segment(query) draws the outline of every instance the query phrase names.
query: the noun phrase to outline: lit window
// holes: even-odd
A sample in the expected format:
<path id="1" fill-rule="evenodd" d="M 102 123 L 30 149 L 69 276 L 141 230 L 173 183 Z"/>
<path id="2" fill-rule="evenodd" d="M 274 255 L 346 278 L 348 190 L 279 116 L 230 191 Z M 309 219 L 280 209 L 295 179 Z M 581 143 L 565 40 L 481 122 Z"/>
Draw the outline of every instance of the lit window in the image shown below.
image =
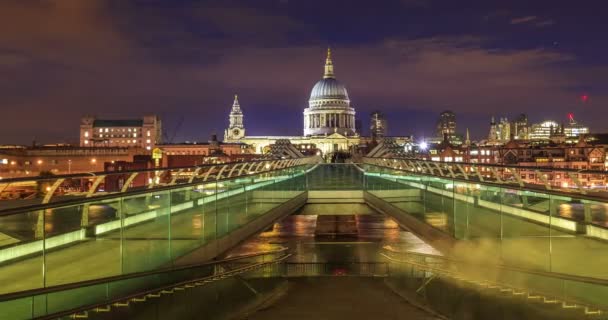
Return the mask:
<path id="1" fill-rule="evenodd" d="M 99 132 L 103 132 L 103 128 L 99 128 Z"/>
<path id="2" fill-rule="evenodd" d="M 84 132 L 84 137 L 89 137 L 89 132 L 87 131 Z"/>
<path id="3" fill-rule="evenodd" d="M 89 140 L 84 140 L 84 144 L 88 144 L 89 142 Z"/>
<path id="4" fill-rule="evenodd" d="M 151 143 L 151 141 L 152 140 L 148 139 L 147 138 L 146 143 L 150 144 L 148 143 Z"/>
<path id="5" fill-rule="evenodd" d="M 42 164 L 43 161 L 42 160 L 38 160 L 37 163 L 37 164 L 41 165 L 39 164 Z"/>
<path id="6" fill-rule="evenodd" d="M 137 138 L 135 137 L 137 137 L 137 133 L 133 133 L 133 137 Z"/>
<path id="7" fill-rule="evenodd" d="M 147 150 L 151 150 L 151 147 L 149 146 L 146 147 Z"/>
<path id="8" fill-rule="evenodd" d="M 105 132 L 109 132 L 109 129 L 107 128 L 105 128 Z"/>
<path id="9" fill-rule="evenodd" d="M 151 135 L 150 131 L 148 129 L 147 134 L 147 136 L 150 137 Z"/>
<path id="10" fill-rule="evenodd" d="M 0 162 L 2 164 L 8 164 L 8 159 L 2 159 Z"/>

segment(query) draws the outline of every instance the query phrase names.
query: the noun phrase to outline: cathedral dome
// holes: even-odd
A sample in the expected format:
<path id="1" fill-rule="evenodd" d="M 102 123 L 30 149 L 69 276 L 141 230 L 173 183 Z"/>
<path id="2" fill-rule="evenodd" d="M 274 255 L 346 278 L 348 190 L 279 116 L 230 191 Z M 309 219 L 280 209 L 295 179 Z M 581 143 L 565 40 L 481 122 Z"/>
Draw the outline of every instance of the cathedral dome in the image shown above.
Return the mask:
<path id="1" fill-rule="evenodd" d="M 304 136 L 311 136 L 330 135 L 336 133 L 345 136 L 356 136 L 355 119 L 355 110 L 350 106 L 350 102 L 347 91 L 344 85 L 335 78 L 330 48 L 328 49 L 323 78 L 316 83 L 312 89 L 309 101 L 309 107 L 304 109 Z"/>
<path id="2" fill-rule="evenodd" d="M 334 78 L 324 78 L 317 82 L 311 91 L 310 100 L 328 99 L 332 99 L 349 100 L 347 91 L 344 85 L 340 82 Z"/>

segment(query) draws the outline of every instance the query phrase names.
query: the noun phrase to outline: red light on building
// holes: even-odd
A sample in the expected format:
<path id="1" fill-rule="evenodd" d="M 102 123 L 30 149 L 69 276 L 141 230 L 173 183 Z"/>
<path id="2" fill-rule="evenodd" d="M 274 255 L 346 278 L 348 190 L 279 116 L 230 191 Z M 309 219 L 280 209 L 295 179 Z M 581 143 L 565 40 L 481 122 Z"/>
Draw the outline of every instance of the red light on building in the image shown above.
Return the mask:
<path id="1" fill-rule="evenodd" d="M 571 119 L 571 121 L 574 120 L 574 116 L 573 113 L 568 113 L 568 117 L 570 121 Z"/>
<path id="2" fill-rule="evenodd" d="M 580 98 L 583 103 L 586 103 L 588 101 L 589 97 L 587 94 L 582 94 Z"/>

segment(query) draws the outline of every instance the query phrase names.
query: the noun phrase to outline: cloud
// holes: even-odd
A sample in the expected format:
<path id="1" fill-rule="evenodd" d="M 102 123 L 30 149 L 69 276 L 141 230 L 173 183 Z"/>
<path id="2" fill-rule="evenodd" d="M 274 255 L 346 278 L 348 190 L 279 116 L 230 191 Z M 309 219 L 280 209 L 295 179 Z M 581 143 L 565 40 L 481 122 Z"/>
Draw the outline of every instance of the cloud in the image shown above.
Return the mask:
<path id="1" fill-rule="evenodd" d="M 545 27 L 550 26 L 555 24 L 556 23 L 552 20 L 546 20 L 535 23 L 535 26 L 540 27 Z"/>
<path id="2" fill-rule="evenodd" d="M 8 31 L 0 33 L 0 100 L 0 143 L 30 142 L 33 136 L 44 137 L 48 142 L 77 139 L 78 118 L 87 113 L 107 117 L 136 117 L 149 113 L 159 113 L 169 124 L 181 114 L 187 118 L 184 128 L 190 128 L 189 137 L 206 138 L 211 131 L 222 132 L 233 95 L 238 91 L 249 126 L 266 127 L 271 133 L 285 134 L 271 129 L 280 125 L 299 132 L 301 112 L 306 105 L 312 86 L 322 77 L 326 40 L 310 34 L 306 25 L 296 19 L 254 8 L 200 7 L 131 7 L 123 1 L 119 11 L 112 11 L 102 0 L 48 0 L 30 1 L 26 6 L 21 0 L 4 0 L 0 12 L 0 28 Z M 576 62 L 573 56 L 540 49 L 514 50 L 499 50 L 488 47 L 489 40 L 473 35 L 411 39 L 397 36 L 381 41 L 332 45 L 337 77 L 347 85 L 354 106 L 363 118 L 368 109 L 377 108 L 395 111 L 412 110 L 435 112 L 445 108 L 482 115 L 499 110 L 537 110 L 539 106 L 550 106 L 557 111 L 567 107 L 572 90 L 592 81 L 600 82 L 603 76 L 598 75 L 592 79 L 577 67 L 565 67 Z M 597 104 L 605 100 L 602 96 L 592 95 Z M 282 121 L 276 122 L 276 114 L 281 114 Z"/>
<path id="3" fill-rule="evenodd" d="M 528 23 L 534 21 L 535 21 L 539 18 L 536 16 L 527 16 L 523 17 L 513 18 L 510 20 L 510 24 L 516 25 L 519 24 L 523 24 Z"/>
<path id="4" fill-rule="evenodd" d="M 547 27 L 555 24 L 555 21 L 550 19 L 544 19 L 540 17 L 536 16 L 526 16 L 522 17 L 512 18 L 509 23 L 512 25 L 529 25 L 541 28 L 543 27 Z"/>
<path id="5" fill-rule="evenodd" d="M 537 49 L 509 51 L 484 49 L 483 41 L 472 37 L 442 37 L 414 40 L 393 39 L 369 47 L 338 47 L 333 49 L 337 77 L 346 83 L 355 104 L 405 105 L 415 108 L 440 110 L 446 106 L 469 112 L 487 112 L 481 108 L 509 108 L 515 106 L 526 107 L 542 101 L 553 101 L 576 82 L 559 69 L 558 65 L 575 59 L 568 55 Z M 280 97 L 294 113 L 305 104 L 307 92 L 322 75 L 323 47 L 296 47 L 281 49 L 245 48 L 236 53 L 226 55 L 221 62 L 206 70 L 202 78 L 213 77 L 216 84 L 260 92 L 270 97 Z"/>

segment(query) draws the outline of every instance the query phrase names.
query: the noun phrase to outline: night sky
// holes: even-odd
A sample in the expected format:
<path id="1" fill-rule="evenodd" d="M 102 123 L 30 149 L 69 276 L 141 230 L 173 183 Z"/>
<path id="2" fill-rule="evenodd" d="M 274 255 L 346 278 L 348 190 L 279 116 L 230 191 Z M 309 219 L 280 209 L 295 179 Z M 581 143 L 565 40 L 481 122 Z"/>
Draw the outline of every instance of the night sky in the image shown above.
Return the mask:
<path id="1" fill-rule="evenodd" d="M 369 113 L 378 108 L 388 116 L 390 135 L 431 136 L 438 113 L 447 108 L 457 113 L 458 131 L 463 132 L 468 126 L 474 139 L 487 136 L 490 116 L 514 118 L 518 113 L 527 112 L 532 123 L 547 119 L 565 121 L 569 112 L 596 132 L 608 132 L 608 13 L 606 1 L 522 0 L 496 1 L 410 0 L 342 1 L 320 0 L 247 0 L 240 1 L 148 0 L 0 0 L 0 144 L 43 142 L 78 142 L 79 118 L 89 113 L 104 118 L 131 118 L 153 113 L 160 115 L 169 136 L 175 135 L 175 142 L 187 140 L 204 141 L 213 133 L 223 134 L 234 93 L 238 92 L 248 135 L 301 135 L 303 113 L 313 84 L 321 78 L 326 48 L 332 46 L 336 77 L 345 84 L 358 117 L 367 128 Z M 590 97 L 585 104 L 579 98 L 585 94 Z"/>

